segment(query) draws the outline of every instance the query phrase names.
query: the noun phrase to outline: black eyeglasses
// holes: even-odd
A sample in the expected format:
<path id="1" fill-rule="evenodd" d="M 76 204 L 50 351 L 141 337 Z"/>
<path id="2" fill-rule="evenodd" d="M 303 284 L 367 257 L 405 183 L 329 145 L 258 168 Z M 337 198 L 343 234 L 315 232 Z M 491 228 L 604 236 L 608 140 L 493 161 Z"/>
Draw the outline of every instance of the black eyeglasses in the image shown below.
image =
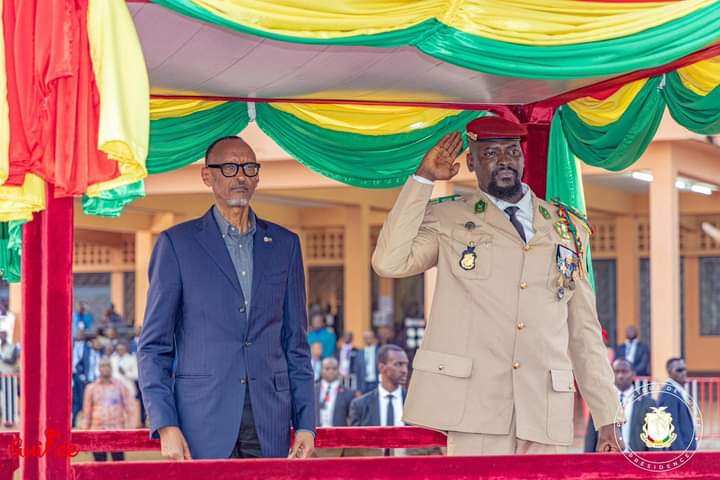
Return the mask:
<path id="1" fill-rule="evenodd" d="M 679 367 L 681 368 L 677 368 L 673 370 L 677 373 L 681 373 L 686 371 L 688 370 L 684 367 Z"/>
<path id="2" fill-rule="evenodd" d="M 214 168 L 219 169 L 224 177 L 231 178 L 236 176 L 241 168 L 245 177 L 254 177 L 258 175 L 260 170 L 260 164 L 255 162 L 250 162 L 248 163 L 239 164 L 233 163 L 211 164 L 206 165 L 207 168 Z"/>

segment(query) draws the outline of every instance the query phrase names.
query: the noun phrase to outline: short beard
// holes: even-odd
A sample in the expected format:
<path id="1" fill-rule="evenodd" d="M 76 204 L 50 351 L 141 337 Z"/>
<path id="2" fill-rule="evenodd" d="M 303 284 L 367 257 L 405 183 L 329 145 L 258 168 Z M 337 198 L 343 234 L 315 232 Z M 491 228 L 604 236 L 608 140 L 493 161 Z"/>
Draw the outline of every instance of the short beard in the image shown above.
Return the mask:
<path id="1" fill-rule="evenodd" d="M 229 207 L 247 207 L 249 204 L 249 200 L 244 198 L 240 198 L 242 199 L 236 199 L 228 200 L 227 203 Z"/>
<path id="2" fill-rule="evenodd" d="M 515 182 L 511 185 L 507 187 L 499 187 L 495 179 L 491 180 L 488 186 L 488 193 L 493 196 L 499 199 L 506 200 L 510 199 L 514 197 L 518 194 L 522 192 L 522 184 L 516 174 Z"/>

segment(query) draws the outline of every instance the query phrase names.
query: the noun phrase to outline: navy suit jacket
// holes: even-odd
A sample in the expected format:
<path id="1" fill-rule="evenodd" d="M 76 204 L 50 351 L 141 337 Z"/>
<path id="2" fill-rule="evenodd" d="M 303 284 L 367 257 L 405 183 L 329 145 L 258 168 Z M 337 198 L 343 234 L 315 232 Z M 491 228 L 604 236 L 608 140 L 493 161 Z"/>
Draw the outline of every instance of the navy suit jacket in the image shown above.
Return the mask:
<path id="1" fill-rule="evenodd" d="M 357 382 L 356 389 L 364 393 L 368 393 L 368 386 L 366 382 L 366 368 L 365 353 L 364 349 L 358 350 L 351 368 L 356 377 Z M 375 351 L 375 359 L 374 366 L 376 382 L 379 382 L 379 371 L 377 365 L 377 354 L 381 346 L 377 345 Z M 374 389 L 374 386 L 369 387 Z"/>
<path id="2" fill-rule="evenodd" d="M 150 421 L 151 436 L 157 437 L 157 430 L 165 426 L 180 426 L 194 458 L 229 458 L 237 440 L 245 396 L 249 391 L 253 407 L 253 414 L 263 457 L 287 457 L 290 445 L 290 428 L 315 431 L 315 420 L 313 376 L 307 339 L 307 322 L 303 264 L 298 236 L 279 226 L 257 218 L 253 244 L 252 301 L 248 312 L 235 270 L 211 209 L 201 218 L 175 226 L 159 235 L 150 262 L 150 282 L 144 325 L 138 351 L 140 386 Z"/>
<path id="3" fill-rule="evenodd" d="M 631 450 L 635 452 L 650 450 L 641 439 L 640 435 L 643 431 L 646 413 L 650 412 L 651 407 L 657 406 L 650 395 L 644 395 L 635 402 L 632 409 L 631 418 L 626 420 L 630 423 L 629 438 L 625 438 L 624 441 Z M 595 452 L 597 441 L 597 434 L 592 417 L 590 416 L 588 422 L 584 448 L 584 452 Z"/>
<path id="4" fill-rule="evenodd" d="M 695 436 L 695 423 L 689 409 L 681 399 L 683 395 L 670 383 L 665 383 L 657 401 L 658 407 L 667 407 L 665 410 L 671 414 L 673 423 L 677 437 L 668 450 L 696 450 L 697 446 Z"/>
<path id="5" fill-rule="evenodd" d="M 650 352 L 649 347 L 644 343 L 638 340 L 636 347 L 635 355 L 632 363 L 635 371 L 638 376 L 646 376 L 650 375 Z M 624 342 L 616 348 L 616 358 L 626 358 L 626 346 Z"/>
<path id="6" fill-rule="evenodd" d="M 371 391 L 353 400 L 350 405 L 349 426 L 380 426 L 380 421 L 381 417 L 380 413 L 379 394 L 379 390 L 376 388 Z M 406 391 L 403 387 L 402 394 L 402 402 L 404 403 L 406 396 Z"/>

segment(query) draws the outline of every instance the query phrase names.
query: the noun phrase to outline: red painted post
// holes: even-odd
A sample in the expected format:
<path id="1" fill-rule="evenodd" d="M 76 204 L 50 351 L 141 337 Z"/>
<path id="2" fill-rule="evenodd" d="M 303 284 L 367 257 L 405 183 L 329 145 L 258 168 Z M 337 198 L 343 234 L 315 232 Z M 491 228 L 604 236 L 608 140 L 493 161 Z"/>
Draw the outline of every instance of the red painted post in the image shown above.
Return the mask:
<path id="1" fill-rule="evenodd" d="M 69 458 L 56 447 L 70 444 L 71 388 L 71 328 L 73 236 L 73 198 L 54 199 L 52 186 L 47 187 L 47 208 L 24 227 L 23 278 L 24 323 L 22 334 L 22 404 L 21 437 L 24 456 L 20 458 L 21 476 L 24 480 L 68 479 L 71 475 Z M 29 447 L 40 446 L 29 455 Z"/>
<path id="2" fill-rule="evenodd" d="M 25 224 L 23 232 L 22 277 L 23 323 L 21 338 L 21 440 L 24 449 L 40 443 L 38 419 L 40 415 L 40 400 L 41 396 L 40 381 L 41 359 L 41 309 L 40 305 L 42 279 L 41 214 L 35 214 L 33 220 Z M 25 480 L 39 480 L 39 458 L 35 456 L 22 456 L 20 460 L 21 477 Z"/>
<path id="3" fill-rule="evenodd" d="M 70 479 L 70 460 L 62 447 L 71 445 L 71 380 L 72 332 L 71 325 L 73 286 L 72 268 L 73 264 L 73 197 L 53 199 L 53 188 L 49 186 L 47 207 L 42 216 L 42 267 L 43 272 L 42 311 L 42 362 L 40 374 L 41 384 L 41 413 L 40 417 L 41 435 L 48 450 L 40 461 L 40 480 Z"/>

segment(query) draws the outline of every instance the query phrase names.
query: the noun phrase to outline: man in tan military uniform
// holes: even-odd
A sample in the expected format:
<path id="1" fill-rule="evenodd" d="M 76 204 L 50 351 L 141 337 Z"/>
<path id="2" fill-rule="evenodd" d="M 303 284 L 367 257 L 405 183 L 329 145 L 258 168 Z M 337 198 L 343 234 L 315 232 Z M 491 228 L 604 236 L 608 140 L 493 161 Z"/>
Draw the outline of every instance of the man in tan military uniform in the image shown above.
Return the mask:
<path id="1" fill-rule="evenodd" d="M 427 154 L 415 175 L 407 180 L 380 234 L 372 265 L 380 277 L 408 277 L 438 266 L 431 316 L 421 348 L 415 356 L 403 421 L 448 432 L 448 455 L 490 455 L 563 452 L 573 439 L 574 374 L 598 428 L 598 451 L 618 451 L 614 426 L 619 405 L 597 315 L 593 290 L 584 274 L 584 245 L 588 245 L 588 232 L 579 219 L 535 196 L 521 181 L 525 163 L 519 141 L 526 133 L 522 126 L 497 117 L 484 117 L 467 124 L 470 149 L 467 167 L 477 175 L 479 189 L 471 196 L 454 196 L 430 202 L 433 180 L 448 180 L 457 174 L 460 166 L 455 161 L 463 145 L 459 133 L 449 134 Z"/>

